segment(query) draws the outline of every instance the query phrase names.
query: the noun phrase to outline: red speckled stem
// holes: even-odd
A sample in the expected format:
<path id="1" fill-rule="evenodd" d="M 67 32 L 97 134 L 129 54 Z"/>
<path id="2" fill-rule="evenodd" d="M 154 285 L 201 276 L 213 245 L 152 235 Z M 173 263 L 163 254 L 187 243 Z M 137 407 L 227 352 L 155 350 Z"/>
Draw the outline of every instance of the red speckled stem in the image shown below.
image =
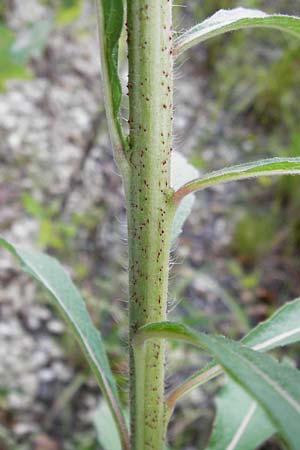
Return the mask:
<path id="1" fill-rule="evenodd" d="M 170 0 L 128 0 L 128 7 L 129 98 L 130 106 L 129 124 L 130 128 L 129 146 L 130 180 L 127 189 L 128 232 L 129 242 L 130 312 L 130 328 L 131 340 L 137 328 L 148 323 L 166 319 L 170 241 L 172 221 L 174 209 L 170 184 L 170 164 L 173 108 L 172 63 L 172 5 Z M 134 361 L 131 354 L 130 368 L 132 380 L 130 390 L 131 412 L 132 450 L 162 450 L 165 432 L 164 385 L 165 343 L 155 339 L 148 342 L 143 350 Z"/>

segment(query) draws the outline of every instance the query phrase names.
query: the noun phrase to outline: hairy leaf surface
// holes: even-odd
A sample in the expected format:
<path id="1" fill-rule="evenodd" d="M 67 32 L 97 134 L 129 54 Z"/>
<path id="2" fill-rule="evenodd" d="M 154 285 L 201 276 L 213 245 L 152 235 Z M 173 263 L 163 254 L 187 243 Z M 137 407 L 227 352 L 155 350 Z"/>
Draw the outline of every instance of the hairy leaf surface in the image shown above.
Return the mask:
<path id="1" fill-rule="evenodd" d="M 256 9 L 251 9 L 240 7 L 233 9 L 225 10 L 223 9 L 217 12 L 212 16 L 193 27 L 177 38 L 174 45 L 174 53 L 177 55 L 196 44 L 204 41 L 208 39 L 231 31 L 259 27 L 263 27 L 276 29 L 290 34 L 300 39 L 300 18 L 295 16 L 281 15 L 278 14 L 270 15 Z"/>
<path id="2" fill-rule="evenodd" d="M 290 158 L 274 157 L 276 158 L 265 159 L 249 163 L 232 166 L 206 174 L 200 178 L 191 181 L 183 185 L 175 194 L 175 199 L 180 199 L 192 192 L 199 191 L 215 185 L 232 181 L 236 181 L 266 176 L 291 175 L 300 175 L 300 157 Z"/>

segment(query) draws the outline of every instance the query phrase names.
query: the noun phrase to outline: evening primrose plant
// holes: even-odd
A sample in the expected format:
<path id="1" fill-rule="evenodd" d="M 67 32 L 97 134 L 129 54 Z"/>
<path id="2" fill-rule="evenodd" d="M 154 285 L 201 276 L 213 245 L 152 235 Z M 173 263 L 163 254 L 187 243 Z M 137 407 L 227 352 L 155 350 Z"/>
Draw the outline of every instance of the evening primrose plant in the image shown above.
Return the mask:
<path id="1" fill-rule="evenodd" d="M 170 248 L 177 238 L 192 207 L 195 192 L 223 183 L 263 176 L 300 174 L 300 158 L 276 158 L 247 163 L 199 176 L 196 170 L 179 154 L 172 150 L 173 88 L 173 62 L 189 49 L 215 36 L 236 30 L 258 27 L 270 28 L 272 32 L 287 32 L 292 39 L 300 37 L 300 18 L 283 15 L 268 15 L 260 11 L 242 8 L 220 11 L 184 33 L 175 33 L 172 22 L 172 0 L 128 0 L 126 5 L 120 0 L 97 0 L 103 90 L 108 124 L 115 160 L 123 179 L 128 221 L 129 323 L 129 413 L 124 411 L 100 334 L 93 325 L 82 298 L 69 277 L 58 262 L 50 256 L 14 245 L 2 237 L 0 243 L 18 258 L 23 269 L 39 282 L 50 294 L 81 347 L 98 382 L 116 430 L 111 450 L 161 450 L 167 448 L 166 433 L 174 408 L 184 395 L 225 372 L 227 380 L 217 399 L 217 410 L 214 428 L 207 446 L 208 450 L 253 450 L 274 434 L 278 434 L 287 449 L 300 450 L 300 371 L 269 356 L 268 351 L 300 341 L 300 299 L 287 303 L 266 321 L 260 324 L 238 343 L 225 337 L 197 332 L 177 322 L 167 321 L 167 306 Z M 207 352 L 212 356 L 212 362 L 168 392 L 165 388 L 165 363 L 168 340 L 182 341 Z M 120 117 L 122 93 L 118 72 L 118 46 L 124 26 L 127 35 L 128 61 L 129 130 L 123 129 Z M 124 20 L 125 5 L 128 16 Z M 104 448 L 109 448 L 108 444 L 102 441 Z"/>

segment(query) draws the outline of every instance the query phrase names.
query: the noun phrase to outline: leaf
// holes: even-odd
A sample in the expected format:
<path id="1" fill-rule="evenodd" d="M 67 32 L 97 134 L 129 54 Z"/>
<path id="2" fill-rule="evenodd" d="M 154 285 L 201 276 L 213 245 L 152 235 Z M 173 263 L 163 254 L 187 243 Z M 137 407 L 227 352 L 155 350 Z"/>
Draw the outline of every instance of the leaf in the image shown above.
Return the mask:
<path id="1" fill-rule="evenodd" d="M 111 137 L 114 146 L 121 149 L 123 145 L 123 138 L 121 128 L 118 117 L 122 94 L 121 84 L 119 79 L 118 70 L 118 59 L 119 41 L 123 26 L 124 15 L 123 0 L 97 0 L 99 38 L 100 42 L 100 50 L 103 84 L 106 110 Z"/>
<path id="2" fill-rule="evenodd" d="M 300 450 L 300 372 L 288 366 L 282 365 L 268 355 L 264 355 L 257 351 L 250 349 L 239 343 L 231 341 L 223 337 L 210 336 L 203 333 L 197 333 L 180 324 L 168 322 L 161 322 L 143 326 L 138 331 L 135 338 L 135 345 L 138 346 L 144 343 L 149 338 L 171 338 L 181 340 L 202 348 L 210 352 L 216 359 L 228 375 L 261 405 L 268 415 L 272 423 L 286 442 L 291 450 Z"/>
<path id="3" fill-rule="evenodd" d="M 106 45 L 106 55 L 109 74 L 111 80 L 111 84 L 114 113 L 116 117 L 120 106 L 121 96 L 121 86 L 118 74 L 118 43 L 121 33 L 123 25 L 123 4 L 122 0 L 102 0 L 103 6 L 105 39 Z"/>
<path id="4" fill-rule="evenodd" d="M 182 185 L 188 182 L 198 176 L 198 172 L 196 168 L 187 162 L 186 158 L 182 155 L 176 151 L 172 153 L 171 162 L 171 187 L 175 190 L 179 189 Z M 193 194 L 191 194 L 183 199 L 178 207 L 173 220 L 172 237 L 172 242 L 174 242 L 181 233 L 184 223 L 191 212 L 194 202 L 195 198 Z"/>
<path id="5" fill-rule="evenodd" d="M 244 164 L 233 166 L 209 173 L 200 178 L 191 181 L 185 184 L 175 192 L 174 197 L 175 201 L 178 201 L 192 192 L 199 191 L 218 184 L 233 181 L 255 178 L 262 176 L 289 175 L 300 175 L 300 157 L 295 158 L 276 158 L 266 159 Z"/>
<path id="6" fill-rule="evenodd" d="M 110 409 L 105 401 L 101 401 L 95 411 L 93 415 L 93 423 L 96 429 L 98 442 L 100 443 L 103 450 L 122 450 L 121 444 L 117 428 L 113 419 Z M 125 416 L 126 422 L 129 422 L 129 417 Z"/>
<path id="7" fill-rule="evenodd" d="M 121 439 L 126 443 L 127 438 L 126 435 L 127 431 L 123 416 L 116 386 L 109 364 L 103 343 L 99 332 L 93 325 L 83 300 L 70 278 L 58 261 L 51 257 L 38 251 L 28 250 L 12 244 L 5 239 L 0 237 L 0 245 L 2 245 L 19 259 L 22 269 L 34 278 L 48 291 L 62 315 L 82 349 L 95 375 L 117 423 Z"/>
<path id="8" fill-rule="evenodd" d="M 278 347 L 298 342 L 300 341 L 300 299 L 295 300 L 287 303 L 277 311 L 267 320 L 259 324 L 246 335 L 242 340 L 245 345 L 253 347 L 255 350 L 268 351 Z"/>
<path id="9" fill-rule="evenodd" d="M 214 425 L 213 432 L 208 445 L 207 450 L 254 450 L 262 443 L 276 432 L 276 428 L 272 424 L 263 410 L 240 386 L 229 379 L 218 394 L 216 402 L 217 410 L 217 414 Z"/>
<path id="10" fill-rule="evenodd" d="M 276 432 L 266 415 L 257 403 L 235 383 L 229 380 L 217 396 L 217 412 L 213 432 L 207 450 L 222 450 L 226 448 L 237 450 L 252 450 L 261 444 Z M 300 299 L 286 304 L 270 318 L 256 327 L 243 339 L 243 343 L 250 345 L 256 350 L 265 351 L 271 350 L 279 346 L 287 345 L 295 342 L 300 341 L 300 326 L 299 322 L 300 312 Z M 229 408 L 230 403 L 237 406 L 234 408 Z"/>
<path id="11" fill-rule="evenodd" d="M 233 9 L 225 10 L 223 9 L 217 12 L 212 16 L 188 30 L 176 39 L 174 45 L 174 54 L 178 55 L 193 46 L 208 39 L 222 34 L 227 32 L 244 29 L 258 27 L 263 27 L 276 29 L 290 34 L 300 39 L 300 18 L 295 16 L 281 15 L 269 15 L 259 10 L 240 7 Z"/>
<path id="12" fill-rule="evenodd" d="M 286 345 L 300 341 L 299 325 L 300 309 L 300 298 L 288 303 L 287 303 L 273 314 L 270 318 L 258 325 L 253 329 L 243 338 L 241 342 L 246 345 L 262 352 L 274 349 Z M 199 386 L 222 373 L 222 368 L 214 363 L 210 363 L 207 367 L 194 374 L 186 380 L 169 394 L 169 403 L 172 404 L 184 395 Z"/>

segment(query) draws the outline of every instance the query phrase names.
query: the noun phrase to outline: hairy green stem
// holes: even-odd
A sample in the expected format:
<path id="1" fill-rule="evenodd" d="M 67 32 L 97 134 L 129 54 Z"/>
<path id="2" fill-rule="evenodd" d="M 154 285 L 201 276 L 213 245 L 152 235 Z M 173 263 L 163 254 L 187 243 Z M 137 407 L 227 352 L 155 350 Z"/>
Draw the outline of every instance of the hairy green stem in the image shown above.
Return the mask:
<path id="1" fill-rule="evenodd" d="M 128 241 L 129 247 L 130 315 L 130 334 L 131 340 L 139 327 L 148 323 L 166 319 L 170 241 L 174 209 L 170 184 L 171 129 L 173 108 L 172 101 L 172 5 L 170 0 L 128 0 L 128 14 L 129 98 L 130 106 L 129 125 L 130 129 L 128 158 L 130 166 L 130 174 L 127 186 Z M 162 341 L 154 339 L 149 341 L 142 351 L 130 360 L 131 378 L 130 396 L 132 444 L 132 450 L 162 450 L 165 432 L 164 405 L 164 380 L 165 346 Z"/>

